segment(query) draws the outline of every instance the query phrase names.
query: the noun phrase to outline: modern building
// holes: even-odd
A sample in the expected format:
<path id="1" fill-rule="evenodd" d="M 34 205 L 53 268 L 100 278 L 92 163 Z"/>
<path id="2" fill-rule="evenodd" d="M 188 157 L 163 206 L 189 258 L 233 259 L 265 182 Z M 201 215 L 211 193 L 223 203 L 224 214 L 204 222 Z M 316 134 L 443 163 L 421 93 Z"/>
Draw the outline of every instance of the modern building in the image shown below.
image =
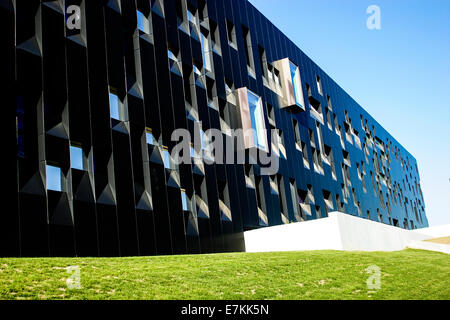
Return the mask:
<path id="1" fill-rule="evenodd" d="M 0 37 L 2 52 L 7 56 L 1 62 L 2 77 L 7 79 L 3 100 L 4 149 L 4 196 L 0 232 L 0 256 L 124 256 L 244 251 L 243 231 L 326 217 L 331 210 L 409 229 L 428 226 L 416 160 L 397 141 L 305 54 L 246 0 L 53 0 L 1 0 L 0 5 Z M 194 137 L 198 127 L 201 134 L 212 128 L 221 130 L 225 146 L 232 141 L 229 129 L 253 129 L 255 133 L 245 138 L 246 163 L 210 163 L 204 146 L 192 146 L 190 154 L 195 161 L 178 165 L 172 156 L 177 143 L 171 139 L 174 129 L 187 129 Z M 268 175 L 263 173 L 261 161 L 251 162 L 253 150 L 260 150 L 277 159 L 278 170 Z"/>

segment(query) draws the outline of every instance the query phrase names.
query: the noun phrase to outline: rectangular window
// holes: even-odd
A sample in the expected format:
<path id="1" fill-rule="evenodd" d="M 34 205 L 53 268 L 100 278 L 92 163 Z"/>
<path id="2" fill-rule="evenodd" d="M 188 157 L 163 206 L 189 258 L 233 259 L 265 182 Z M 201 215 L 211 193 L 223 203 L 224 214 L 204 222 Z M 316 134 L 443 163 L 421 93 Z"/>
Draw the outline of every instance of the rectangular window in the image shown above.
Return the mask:
<path id="1" fill-rule="evenodd" d="M 71 168 L 80 170 L 84 170 L 85 169 L 84 162 L 84 154 L 82 148 L 79 146 L 70 145 L 70 156 Z"/>
<path id="2" fill-rule="evenodd" d="M 120 101 L 118 97 L 115 93 L 110 92 L 109 95 L 110 113 L 110 117 L 113 119 L 121 121 L 120 112 Z"/>
<path id="3" fill-rule="evenodd" d="M 267 143 L 266 139 L 267 139 L 265 130 L 263 109 L 262 108 L 262 99 L 258 96 L 248 90 L 248 103 L 250 112 L 251 124 L 253 131 L 254 137 L 254 141 L 258 147 L 264 150 L 267 150 Z"/>
<path id="4" fill-rule="evenodd" d="M 46 186 L 47 190 L 62 192 L 62 172 L 60 168 L 55 166 L 50 165 L 46 165 Z"/>
<path id="5" fill-rule="evenodd" d="M 297 66 L 291 62 L 290 63 L 290 70 L 293 87 L 295 100 L 296 104 L 301 107 L 304 108 L 304 100 L 302 87 L 301 82 L 300 72 L 298 66 Z"/>

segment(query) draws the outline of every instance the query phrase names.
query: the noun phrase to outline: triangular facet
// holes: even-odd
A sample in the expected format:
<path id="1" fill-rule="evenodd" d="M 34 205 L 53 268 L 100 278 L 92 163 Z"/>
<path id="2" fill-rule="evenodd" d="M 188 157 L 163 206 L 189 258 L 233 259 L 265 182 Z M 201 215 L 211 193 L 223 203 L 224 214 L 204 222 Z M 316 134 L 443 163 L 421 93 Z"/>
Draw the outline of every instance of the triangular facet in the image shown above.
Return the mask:
<path id="1" fill-rule="evenodd" d="M 40 57 L 42 56 L 41 49 L 37 40 L 35 37 L 33 37 L 25 41 L 18 45 L 17 46 L 18 49 L 21 49 L 26 51 L 30 53 Z"/>
<path id="2" fill-rule="evenodd" d="M 153 150 L 150 157 L 150 162 L 157 164 L 163 165 L 164 163 L 163 161 L 161 152 L 159 148 L 157 147 L 153 147 Z"/>
<path id="3" fill-rule="evenodd" d="M 63 124 L 64 123 L 59 123 L 59 124 L 55 126 L 51 129 L 46 132 L 49 134 L 60 138 L 67 139 L 68 139 L 68 131 Z"/>
<path id="4" fill-rule="evenodd" d="M 77 34 L 75 35 L 69 36 L 66 38 L 84 47 L 88 46 L 87 45 L 86 42 L 84 38 L 81 34 Z"/>
<path id="5" fill-rule="evenodd" d="M 187 219 L 186 234 L 186 235 L 190 236 L 194 236 L 194 237 L 199 235 L 198 221 L 197 220 L 193 213 L 189 212 L 189 215 Z"/>
<path id="6" fill-rule="evenodd" d="M 23 193 L 33 194 L 40 195 L 45 195 L 45 189 L 41 174 L 37 171 L 24 186 L 20 191 Z"/>
<path id="7" fill-rule="evenodd" d="M 180 185 L 180 179 L 177 172 L 175 171 L 171 171 L 168 177 L 167 186 L 175 188 L 181 188 Z M 167 171 L 169 171 L 168 169 Z"/>
<path id="8" fill-rule="evenodd" d="M 83 177 L 81 178 L 80 182 L 77 187 L 74 184 L 74 189 L 76 190 L 74 194 L 74 199 L 77 200 L 89 202 L 93 202 L 95 201 L 93 192 L 89 176 L 87 172 L 83 173 Z"/>
<path id="9" fill-rule="evenodd" d="M 121 14 L 121 9 L 120 0 L 109 0 L 107 4 L 107 6 L 111 8 L 120 14 Z"/>
<path id="10" fill-rule="evenodd" d="M 164 18 L 164 10 L 162 6 L 162 4 L 160 0 L 156 0 L 152 8 L 152 11 L 161 17 Z"/>
<path id="11" fill-rule="evenodd" d="M 64 14 L 64 6 L 61 0 L 56 0 L 58 1 L 51 1 L 43 2 L 42 4 L 54 10 L 59 13 Z"/>
<path id="12" fill-rule="evenodd" d="M 133 86 L 129 89 L 128 93 L 132 95 L 137 98 L 142 99 L 143 99 L 142 90 L 140 85 L 139 85 L 136 81 Z"/>
<path id="13" fill-rule="evenodd" d="M 116 205 L 116 201 L 115 196 L 112 190 L 110 185 L 108 184 L 103 191 L 97 201 L 97 202 L 101 204 L 112 205 Z"/>
<path id="14" fill-rule="evenodd" d="M 58 203 L 51 216 L 50 223 L 55 225 L 68 226 L 73 226 L 73 217 L 70 206 L 67 196 L 63 193 L 60 198 Z"/>
<path id="15" fill-rule="evenodd" d="M 138 209 L 149 211 L 153 210 L 153 207 L 151 198 L 147 191 L 144 191 L 136 207 Z"/>
<path id="16" fill-rule="evenodd" d="M 113 128 L 112 129 L 119 132 L 126 134 L 129 134 L 129 122 L 119 121 L 113 126 Z"/>
<path id="17" fill-rule="evenodd" d="M 209 213 L 209 209 L 206 203 L 197 195 L 195 195 L 195 199 L 197 208 L 197 214 L 198 218 L 200 218 L 209 219 L 210 217 Z"/>

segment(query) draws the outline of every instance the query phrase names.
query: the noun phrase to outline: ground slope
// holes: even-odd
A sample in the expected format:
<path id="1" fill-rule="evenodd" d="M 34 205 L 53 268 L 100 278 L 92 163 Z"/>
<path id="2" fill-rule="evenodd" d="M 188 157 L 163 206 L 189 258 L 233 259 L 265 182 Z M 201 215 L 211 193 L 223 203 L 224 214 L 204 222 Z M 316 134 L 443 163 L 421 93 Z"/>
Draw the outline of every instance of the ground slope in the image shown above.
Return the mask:
<path id="1" fill-rule="evenodd" d="M 326 251 L 249 254 L 245 253 L 187 256 L 120 258 L 0 258 L 0 299 L 219 299 L 450 299 L 450 256 L 445 254 L 416 250 L 406 250 L 399 252 L 378 252 L 374 253 Z M 66 268 L 70 266 L 79 266 L 81 289 L 68 289 L 67 280 L 70 276 Z M 380 268 L 380 290 L 368 288 L 367 281 L 370 276 L 376 280 L 370 283 L 377 285 L 375 271 Z"/>

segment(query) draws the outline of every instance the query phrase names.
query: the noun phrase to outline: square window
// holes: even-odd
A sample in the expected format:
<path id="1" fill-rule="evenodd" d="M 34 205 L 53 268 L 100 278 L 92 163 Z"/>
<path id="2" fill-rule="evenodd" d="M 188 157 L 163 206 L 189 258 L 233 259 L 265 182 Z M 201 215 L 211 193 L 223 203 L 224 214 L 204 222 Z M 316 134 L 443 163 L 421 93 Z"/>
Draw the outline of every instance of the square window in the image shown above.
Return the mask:
<path id="1" fill-rule="evenodd" d="M 82 148 L 75 146 L 70 146 L 70 156 L 71 168 L 80 170 L 84 170 L 84 154 Z"/>
<path id="2" fill-rule="evenodd" d="M 47 190 L 49 190 L 61 192 L 62 190 L 62 173 L 60 168 L 55 166 L 47 165 L 46 168 L 46 184 Z"/>

